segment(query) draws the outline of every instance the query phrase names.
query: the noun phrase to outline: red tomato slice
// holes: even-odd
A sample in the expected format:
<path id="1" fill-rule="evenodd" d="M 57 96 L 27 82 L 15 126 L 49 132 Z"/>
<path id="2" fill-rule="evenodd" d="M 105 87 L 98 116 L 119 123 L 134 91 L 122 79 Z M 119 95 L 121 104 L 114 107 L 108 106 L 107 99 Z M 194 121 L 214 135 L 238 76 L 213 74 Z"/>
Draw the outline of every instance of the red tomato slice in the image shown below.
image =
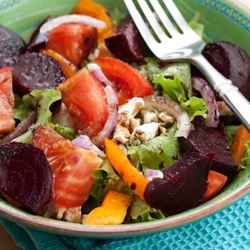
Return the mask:
<path id="1" fill-rule="evenodd" d="M 65 138 L 63 137 L 54 130 L 49 126 L 46 126 L 40 125 L 36 131 L 36 132 L 33 138 L 32 144 L 33 144 L 41 149 L 46 153 L 49 147 L 50 147 L 55 143 L 61 140 L 65 140 Z"/>
<path id="2" fill-rule="evenodd" d="M 100 168 L 102 164 L 102 161 L 93 150 L 85 150 L 79 147 L 74 146 L 69 140 L 62 140 L 53 144 L 53 146 L 48 149 L 47 153 L 48 157 L 48 161 L 52 168 L 54 176 L 54 184 L 53 188 L 54 194 L 52 200 L 60 204 L 64 205 L 68 207 L 76 207 L 80 206 L 84 203 L 93 184 L 94 180 L 91 176 L 92 170 L 96 168 Z"/>
<path id="3" fill-rule="evenodd" d="M 111 58 L 105 58 L 100 57 L 95 59 L 96 64 L 98 64 L 101 68 L 106 77 L 113 83 L 113 87 L 116 89 L 118 96 L 119 101 L 119 105 L 126 103 L 128 99 L 135 97 L 143 97 L 149 95 L 153 93 L 153 89 L 151 85 L 145 76 L 140 72 L 128 64 L 117 59 Z"/>
<path id="4" fill-rule="evenodd" d="M 60 54 L 66 59 L 78 67 L 80 67 L 82 61 L 86 59 L 91 51 L 92 48 L 96 40 L 97 33 L 97 29 L 82 23 L 66 23 L 58 26 L 50 31 L 46 48 L 54 51 Z"/>
<path id="5" fill-rule="evenodd" d="M 227 176 L 224 175 L 215 171 L 210 170 L 209 172 L 208 179 L 209 184 L 208 184 L 206 193 L 205 193 L 201 202 L 202 203 L 203 203 L 214 197 L 223 187 L 225 184 L 227 180 Z"/>
<path id="6" fill-rule="evenodd" d="M 0 123 L 0 134 L 2 134 L 10 131 L 14 129 L 15 128 L 14 111 L 14 98 L 12 82 L 12 71 L 11 67 L 8 67 L 0 69 L 0 118 L 1 116 Z"/>
<path id="7" fill-rule="evenodd" d="M 102 130 L 108 117 L 108 109 L 106 93 L 104 89 L 104 85 L 87 70 L 82 68 L 78 73 L 61 84 L 57 88 L 62 94 L 62 101 L 65 105 L 69 113 L 76 125 L 76 129 L 81 131 L 79 132 L 82 134 L 88 135 L 92 139 L 96 134 Z"/>

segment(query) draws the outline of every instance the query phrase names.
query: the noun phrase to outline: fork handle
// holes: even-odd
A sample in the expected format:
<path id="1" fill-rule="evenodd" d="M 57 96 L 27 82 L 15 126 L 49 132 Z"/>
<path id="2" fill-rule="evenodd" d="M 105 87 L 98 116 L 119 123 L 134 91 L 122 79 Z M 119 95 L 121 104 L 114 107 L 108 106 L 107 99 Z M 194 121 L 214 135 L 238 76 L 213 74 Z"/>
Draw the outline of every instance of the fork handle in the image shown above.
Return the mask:
<path id="1" fill-rule="evenodd" d="M 233 85 L 231 80 L 227 79 L 214 68 L 202 54 L 198 54 L 200 55 L 195 55 L 192 59 L 195 66 L 199 68 L 204 75 L 212 87 L 220 96 L 223 100 L 231 109 L 236 115 L 248 131 L 250 133 L 250 104 L 247 99 L 243 96 L 236 86 Z"/>

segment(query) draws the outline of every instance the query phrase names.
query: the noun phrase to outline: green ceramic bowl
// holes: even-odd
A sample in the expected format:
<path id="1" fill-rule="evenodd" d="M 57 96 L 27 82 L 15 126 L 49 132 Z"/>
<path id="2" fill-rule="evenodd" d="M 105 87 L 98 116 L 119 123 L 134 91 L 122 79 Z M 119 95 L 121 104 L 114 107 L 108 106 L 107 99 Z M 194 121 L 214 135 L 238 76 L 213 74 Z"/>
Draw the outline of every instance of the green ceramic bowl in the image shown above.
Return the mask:
<path id="1" fill-rule="evenodd" d="M 31 227 L 51 232 L 69 235 L 102 238 L 107 238 L 135 236 L 172 229 L 178 227 L 194 222 L 219 211 L 220 210 L 233 203 L 248 193 L 250 189 L 250 170 L 246 169 L 241 171 L 237 176 L 218 196 L 206 203 L 196 208 L 180 214 L 156 221 L 130 225 L 106 226 L 88 226 L 49 219 L 31 215 L 11 206 L 3 201 L 0 201 L 0 215 L 15 222 Z M 250 10 L 244 9 L 236 5 L 233 1 L 227 0 L 175 0 L 177 5 L 187 20 L 191 20 L 196 12 L 200 12 L 200 20 L 205 26 L 205 31 L 207 35 L 213 39 L 224 40 L 233 42 L 244 48 L 246 52 L 250 55 L 250 48 L 249 44 L 250 38 Z M 70 13 L 78 0 L 10 0 L 0 0 L 0 23 L 17 32 L 27 41 L 32 31 L 40 22 L 46 18 L 48 14 L 55 17 L 63 14 Z M 127 11 L 122 0 L 95 0 L 105 6 L 110 10 L 114 10 L 115 7 L 122 11 Z"/>

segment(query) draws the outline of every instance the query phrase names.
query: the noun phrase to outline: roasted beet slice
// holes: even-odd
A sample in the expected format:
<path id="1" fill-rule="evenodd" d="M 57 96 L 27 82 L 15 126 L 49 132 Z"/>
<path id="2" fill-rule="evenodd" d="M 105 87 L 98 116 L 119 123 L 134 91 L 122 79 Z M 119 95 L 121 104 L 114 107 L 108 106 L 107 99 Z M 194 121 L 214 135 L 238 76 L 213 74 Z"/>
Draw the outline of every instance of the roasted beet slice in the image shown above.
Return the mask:
<path id="1" fill-rule="evenodd" d="M 149 56 L 149 51 L 139 32 L 132 19 L 130 15 L 125 16 L 122 20 L 121 18 L 120 24 L 115 27 L 115 30 L 113 35 L 109 38 L 105 39 L 105 42 L 110 51 L 118 58 L 124 61 L 129 63 L 135 61 L 141 61 L 143 60 L 145 56 Z"/>
<path id="2" fill-rule="evenodd" d="M 238 167 L 237 163 L 234 160 L 231 154 L 226 136 L 221 125 L 218 126 L 218 128 L 208 128 L 203 126 L 203 119 L 199 118 L 199 120 L 197 119 L 193 122 L 195 129 L 191 131 L 187 139 L 181 138 L 180 143 L 181 153 L 194 152 L 198 152 L 202 154 L 215 153 L 215 156 L 212 161 L 211 165 L 211 169 L 226 175 L 229 179 L 234 177 L 236 175 Z"/>
<path id="3" fill-rule="evenodd" d="M 42 150 L 30 144 L 11 142 L 6 144 L 2 144 L 0 147 L 0 190 L 15 199 L 25 207 L 34 212 L 39 214 L 39 210 L 47 203 L 51 196 L 53 179 L 52 171 L 44 153 Z"/>
<path id="4" fill-rule="evenodd" d="M 26 52 L 26 45 L 22 38 L 16 33 L 0 25 L 0 58 L 5 58 L 14 56 L 18 56 Z"/>
<path id="5" fill-rule="evenodd" d="M 0 61 L 0 68 L 8 66 L 12 67 L 13 81 L 13 88 L 14 92 L 21 96 L 22 96 L 38 88 L 38 90 L 51 88 L 54 89 L 60 84 L 66 80 L 64 72 L 60 63 L 53 57 L 46 54 L 38 53 L 29 53 L 18 56 L 20 57 L 7 58 Z"/>
<path id="6" fill-rule="evenodd" d="M 238 87 L 241 93 L 250 101 L 250 63 L 250 59 L 246 52 L 237 45 L 230 42 L 222 41 L 218 41 L 216 42 L 212 42 L 207 45 L 204 50 L 203 54 L 210 63 L 223 75 L 227 78 L 232 80 L 233 84 Z"/>
<path id="7" fill-rule="evenodd" d="M 174 163 L 168 168 L 163 171 L 163 178 L 158 178 L 151 181 L 147 186 L 144 193 L 144 197 L 147 204 L 156 209 L 159 209 L 165 216 L 169 216 L 177 214 L 185 211 L 189 209 L 193 208 L 199 204 L 203 197 L 206 191 L 208 182 L 207 183 L 208 173 L 210 169 L 209 165 L 215 154 L 202 155 L 198 153 L 188 153 L 183 155 L 181 159 L 180 159 Z"/>

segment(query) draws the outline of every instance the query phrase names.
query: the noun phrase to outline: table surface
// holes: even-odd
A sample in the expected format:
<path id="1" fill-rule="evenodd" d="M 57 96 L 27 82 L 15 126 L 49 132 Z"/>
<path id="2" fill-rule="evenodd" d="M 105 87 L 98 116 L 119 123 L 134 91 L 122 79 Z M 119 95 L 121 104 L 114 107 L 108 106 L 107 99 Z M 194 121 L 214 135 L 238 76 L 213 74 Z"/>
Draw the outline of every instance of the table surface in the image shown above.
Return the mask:
<path id="1" fill-rule="evenodd" d="M 21 248 L 17 246 L 9 234 L 0 223 L 0 249 L 3 250 L 21 250 Z M 237 2 L 242 5 L 248 7 L 250 10 L 250 0 L 233 0 L 231 1 Z"/>

